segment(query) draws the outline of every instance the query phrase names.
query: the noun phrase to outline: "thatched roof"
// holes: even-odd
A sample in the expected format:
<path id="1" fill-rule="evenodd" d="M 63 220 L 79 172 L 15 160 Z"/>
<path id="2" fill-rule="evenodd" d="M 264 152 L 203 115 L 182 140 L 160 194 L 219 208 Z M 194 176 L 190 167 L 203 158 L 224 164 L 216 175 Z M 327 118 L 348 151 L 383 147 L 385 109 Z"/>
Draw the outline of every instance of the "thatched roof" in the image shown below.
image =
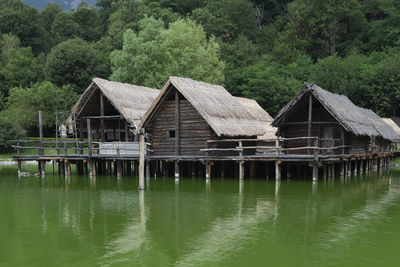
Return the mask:
<path id="1" fill-rule="evenodd" d="M 382 120 L 386 123 L 397 133 L 399 139 L 400 137 L 400 127 L 390 118 L 382 118 Z"/>
<path id="2" fill-rule="evenodd" d="M 356 135 L 375 136 L 379 136 L 385 139 L 392 140 L 398 138 L 394 130 L 390 127 L 377 115 L 373 111 L 356 106 L 345 96 L 332 93 L 323 89 L 316 85 L 306 83 L 303 87 L 289 103 L 283 108 L 282 108 L 271 125 L 277 126 L 284 117 L 303 96 L 310 91 L 313 95 L 340 124 L 345 130 Z"/>
<path id="3" fill-rule="evenodd" d="M 142 116 L 144 115 L 160 92 L 160 90 L 130 84 L 111 81 L 99 78 L 94 78 L 92 82 L 79 99 L 72 109 L 70 113 L 76 113 L 76 117 L 78 117 L 80 112 L 85 104 L 87 99 L 91 96 L 94 90 L 99 89 L 115 108 L 131 125 L 137 128 L 141 121 Z"/>
<path id="4" fill-rule="evenodd" d="M 265 134 L 265 128 L 259 123 L 258 119 L 249 112 L 222 86 L 209 84 L 204 82 L 195 81 L 188 78 L 170 77 L 168 81 L 163 88 L 160 94 L 154 102 L 143 118 L 143 127 L 146 127 L 170 92 L 175 88 L 184 96 L 206 121 L 218 136 L 259 136 Z"/>
<path id="5" fill-rule="evenodd" d="M 276 138 L 276 136 L 277 128 L 270 125 L 272 124 L 273 119 L 255 100 L 241 97 L 235 97 L 243 107 L 245 107 L 247 111 L 253 115 L 259 122 L 264 128 L 266 132 L 263 136 L 259 136 L 259 138 L 266 139 L 272 139 Z"/>

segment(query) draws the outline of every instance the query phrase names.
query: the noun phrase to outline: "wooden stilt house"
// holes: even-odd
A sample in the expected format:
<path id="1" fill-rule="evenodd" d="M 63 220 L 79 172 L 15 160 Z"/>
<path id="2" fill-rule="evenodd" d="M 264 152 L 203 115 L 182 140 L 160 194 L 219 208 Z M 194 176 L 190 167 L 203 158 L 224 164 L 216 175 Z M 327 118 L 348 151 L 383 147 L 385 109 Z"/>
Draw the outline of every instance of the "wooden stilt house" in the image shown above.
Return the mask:
<path id="1" fill-rule="evenodd" d="M 265 134 L 266 132 L 265 126 L 260 124 L 259 119 L 249 112 L 238 100 L 230 94 L 221 86 L 196 81 L 187 78 L 171 77 L 168 81 L 157 98 L 144 116 L 142 127 L 145 131 L 153 147 L 153 156 L 173 156 L 178 157 L 189 156 L 203 156 L 207 155 L 208 144 L 213 140 L 240 138 L 254 139 Z"/>
<path id="2" fill-rule="evenodd" d="M 378 116 L 373 111 L 356 106 L 345 96 L 332 93 L 325 90 L 314 84 L 309 84 L 305 83 L 301 89 L 289 103 L 281 110 L 271 125 L 278 127 L 277 135 L 286 139 L 283 147 L 289 148 L 302 147 L 321 147 L 321 154 L 330 154 L 334 155 L 343 154 L 355 154 L 362 155 L 390 151 L 392 142 L 398 137 L 392 128 L 388 125 Z M 306 154 L 311 151 L 298 151 L 294 150 L 296 154 Z M 295 138 L 291 142 L 290 138 Z"/>
<path id="3" fill-rule="evenodd" d="M 129 130 L 137 129 L 142 117 L 151 105 L 159 93 L 159 90 L 130 84 L 110 81 L 98 78 L 94 78 L 91 83 L 73 107 L 68 122 L 69 129 L 79 129 L 79 132 L 87 139 L 87 119 L 90 119 L 90 127 L 93 137 L 103 142 L 120 141 L 133 141 L 134 137 Z"/>

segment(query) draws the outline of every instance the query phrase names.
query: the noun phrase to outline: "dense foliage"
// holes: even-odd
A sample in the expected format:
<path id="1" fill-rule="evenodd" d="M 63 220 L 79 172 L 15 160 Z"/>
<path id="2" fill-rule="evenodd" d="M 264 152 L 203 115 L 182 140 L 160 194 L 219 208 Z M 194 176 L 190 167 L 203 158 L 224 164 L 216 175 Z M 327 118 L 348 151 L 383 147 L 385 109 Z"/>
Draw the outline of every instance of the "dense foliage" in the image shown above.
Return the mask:
<path id="1" fill-rule="evenodd" d="M 233 94 L 256 99 L 272 116 L 292 97 L 305 81 L 314 82 L 327 90 L 346 95 L 358 105 L 372 109 L 382 116 L 399 116 L 400 109 L 400 2 L 396 0 L 154 0 L 98 0 L 96 8 L 86 6 L 83 1 L 73 12 L 65 12 L 56 3 L 50 3 L 40 11 L 18 0 L 0 0 L 0 110 L 2 123 L 13 121 L 11 128 L 26 130 L 31 134 L 36 132 L 36 110 L 44 110 L 46 127 L 54 127 L 54 111 L 68 111 L 78 96 L 89 84 L 91 78 L 95 76 L 152 87 L 161 88 L 170 75 L 183 76 L 223 85 Z"/>

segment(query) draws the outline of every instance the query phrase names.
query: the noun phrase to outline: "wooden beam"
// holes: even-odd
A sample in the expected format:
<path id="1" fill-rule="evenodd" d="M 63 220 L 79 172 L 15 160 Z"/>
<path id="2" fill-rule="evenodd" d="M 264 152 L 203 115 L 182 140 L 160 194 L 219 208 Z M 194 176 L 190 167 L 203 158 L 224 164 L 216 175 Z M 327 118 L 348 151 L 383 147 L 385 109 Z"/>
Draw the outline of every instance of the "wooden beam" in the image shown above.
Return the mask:
<path id="1" fill-rule="evenodd" d="M 180 109 L 179 100 L 179 93 L 176 89 L 175 91 L 175 156 L 178 156 L 180 153 L 180 141 L 179 116 Z"/>
<path id="2" fill-rule="evenodd" d="M 84 126 L 83 125 L 83 121 L 80 121 L 79 125 L 80 129 L 80 147 L 79 154 L 82 155 L 83 153 L 83 143 L 82 143 L 84 139 L 84 135 L 83 137 L 84 133 L 83 130 Z M 58 143 L 57 146 L 58 148 Z M 58 153 L 59 155 L 59 150 Z"/>
<path id="3" fill-rule="evenodd" d="M 313 181 L 317 181 L 318 179 L 318 163 L 314 161 L 312 165 L 313 171 L 312 173 Z"/>
<path id="4" fill-rule="evenodd" d="M 102 142 L 105 142 L 105 129 L 104 118 L 103 118 L 105 114 L 104 113 L 104 99 L 103 94 L 100 90 L 100 115 L 102 116 L 101 121 L 101 138 Z"/>
<path id="5" fill-rule="evenodd" d="M 280 181 L 281 179 L 281 168 L 280 161 L 276 160 L 275 163 L 275 175 L 276 181 Z"/>
<path id="6" fill-rule="evenodd" d="M 175 179 L 179 179 L 180 175 L 179 165 L 179 161 L 177 160 L 175 160 L 174 163 L 174 169 L 175 175 Z"/>
<path id="7" fill-rule="evenodd" d="M 306 136 L 311 137 L 312 125 L 312 94 L 310 90 L 309 95 L 309 99 L 308 116 L 308 135 Z M 308 146 L 310 146 L 311 140 L 312 139 L 308 139 Z M 309 154 L 309 150 L 308 148 L 308 152 Z"/>
<path id="8" fill-rule="evenodd" d="M 42 147 L 43 147 L 43 124 L 42 115 L 42 111 L 40 111 L 38 112 L 39 122 L 39 139 L 40 141 L 39 146 Z M 43 149 L 39 149 L 39 155 L 43 155 L 44 153 Z"/>
<path id="9" fill-rule="evenodd" d="M 244 166 L 245 161 L 240 161 L 239 164 L 239 179 L 242 180 L 244 179 L 244 175 L 245 171 Z"/>
<path id="10" fill-rule="evenodd" d="M 211 175 L 211 165 L 209 161 L 207 161 L 206 164 L 206 179 L 210 179 Z"/>
<path id="11" fill-rule="evenodd" d="M 141 133 L 139 137 L 140 138 L 139 147 L 139 190 L 143 190 L 144 188 L 144 170 L 145 158 L 144 160 L 145 146 L 144 147 L 145 140 L 144 133 Z"/>
<path id="12" fill-rule="evenodd" d="M 324 121 L 315 121 L 311 122 L 312 125 L 338 125 L 341 123 L 334 121 L 330 122 Z M 311 123 L 308 121 L 304 122 L 290 122 L 280 123 L 280 125 L 302 125 L 309 124 Z"/>
<path id="13" fill-rule="evenodd" d="M 125 132 L 125 142 L 129 142 L 129 135 L 128 124 L 125 120 L 125 130 L 124 128 Z"/>
<path id="14" fill-rule="evenodd" d="M 112 120 L 116 120 L 123 119 L 125 118 L 121 115 L 113 115 L 109 116 L 89 116 L 81 117 L 78 119 L 76 120 L 93 119 L 97 119 Z"/>
<path id="15" fill-rule="evenodd" d="M 92 147 L 91 140 L 91 123 L 90 119 L 87 119 L 87 124 L 88 140 L 88 153 L 90 158 L 92 155 L 92 149 L 91 145 Z M 90 164 L 89 162 L 89 166 L 90 168 Z"/>

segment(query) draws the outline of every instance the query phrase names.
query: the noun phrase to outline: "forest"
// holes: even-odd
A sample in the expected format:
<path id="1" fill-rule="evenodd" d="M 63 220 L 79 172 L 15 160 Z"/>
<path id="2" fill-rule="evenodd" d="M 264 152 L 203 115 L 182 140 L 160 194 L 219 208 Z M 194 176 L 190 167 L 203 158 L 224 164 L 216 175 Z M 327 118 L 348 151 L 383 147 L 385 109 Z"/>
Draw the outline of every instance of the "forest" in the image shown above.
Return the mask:
<path id="1" fill-rule="evenodd" d="M 89 7 L 83 2 L 72 12 L 63 11 L 57 3 L 49 4 L 39 10 L 19 0 L 0 0 L 0 146 L 6 146 L 5 140 L 37 135 L 37 110 L 43 110 L 44 125 L 50 135 L 54 133 L 55 111 L 68 111 L 88 85 L 93 77 L 98 77 L 161 89 L 169 76 L 181 76 L 222 85 L 234 95 L 256 99 L 261 106 L 273 116 L 288 102 L 301 87 L 304 81 L 313 82 L 327 90 L 346 95 L 357 105 L 371 109 L 381 116 L 390 117 L 400 116 L 400 1 L 396 0 L 178 0 L 98 0 L 96 7 Z"/>

